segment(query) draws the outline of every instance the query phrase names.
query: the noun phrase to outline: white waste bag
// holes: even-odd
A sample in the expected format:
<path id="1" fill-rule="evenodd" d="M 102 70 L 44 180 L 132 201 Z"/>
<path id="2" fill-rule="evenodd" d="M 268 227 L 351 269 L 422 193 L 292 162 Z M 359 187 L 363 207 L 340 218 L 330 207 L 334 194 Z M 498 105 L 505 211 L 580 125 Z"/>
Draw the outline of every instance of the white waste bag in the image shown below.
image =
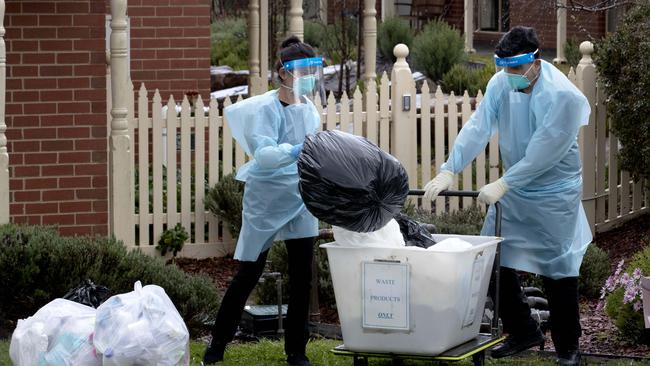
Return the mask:
<path id="1" fill-rule="evenodd" d="M 428 248 L 426 250 L 445 252 L 449 252 L 464 251 L 472 248 L 472 244 L 469 243 L 461 239 L 457 238 L 449 238 L 444 240 L 443 240 L 436 244 Z"/>
<path id="2" fill-rule="evenodd" d="M 139 281 L 135 283 L 133 292 L 114 296 L 110 298 L 97 309 L 94 343 L 96 348 L 103 356 L 103 365 L 127 366 L 146 365 L 169 366 L 184 366 L 189 365 L 189 332 L 183 320 L 172 302 L 161 287 L 154 285 L 142 286 Z"/>
<path id="3" fill-rule="evenodd" d="M 96 310 L 90 307 L 64 299 L 56 299 L 39 309 L 32 317 L 18 321 L 17 327 L 13 333 L 10 346 L 10 356 L 14 366 L 102 366 L 101 358 L 97 356 L 93 343 L 93 338 Z"/>
<path id="4" fill-rule="evenodd" d="M 361 233 L 350 231 L 340 227 L 334 226 L 332 228 L 333 235 L 336 243 L 341 246 L 358 247 L 401 247 L 405 246 L 405 241 L 400 231 L 400 227 L 396 220 L 392 219 L 383 227 L 377 231 L 365 233 Z"/>

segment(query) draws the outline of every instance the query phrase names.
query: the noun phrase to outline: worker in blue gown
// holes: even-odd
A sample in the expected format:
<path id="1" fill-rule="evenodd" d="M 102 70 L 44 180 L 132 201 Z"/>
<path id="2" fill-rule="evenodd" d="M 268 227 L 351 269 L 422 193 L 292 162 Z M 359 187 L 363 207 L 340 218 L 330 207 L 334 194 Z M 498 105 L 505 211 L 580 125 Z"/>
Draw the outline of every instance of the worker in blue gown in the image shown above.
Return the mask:
<path id="1" fill-rule="evenodd" d="M 589 123 L 590 107 L 587 99 L 557 67 L 540 59 L 539 41 L 534 29 L 518 26 L 506 33 L 496 46 L 495 59 L 497 67 L 502 68 L 489 81 L 483 101 L 460 132 L 446 161 L 440 168 L 439 174 L 425 186 L 425 197 L 432 199 L 452 185 L 454 175 L 462 171 L 486 146 L 491 137 L 498 133 L 500 153 L 504 169 L 502 177 L 480 189 L 479 200 L 490 205 L 499 201 L 503 208 L 501 269 L 500 284 L 500 313 L 505 331 L 509 334 L 505 342 L 492 350 L 492 357 L 497 358 L 512 355 L 544 342 L 544 336 L 533 319 L 516 271 L 525 271 L 542 276 L 549 304 L 552 339 L 557 353 L 558 365 L 577 365 L 581 362 L 578 343 L 581 332 L 578 301 L 578 276 L 582 258 L 593 237 L 581 202 L 582 194 L 581 161 L 577 139 L 580 127 Z M 481 235 L 493 234 L 495 212 L 490 208 Z"/>
<path id="2" fill-rule="evenodd" d="M 322 59 L 317 57 L 312 47 L 292 36 L 282 43 L 276 67 L 281 84 L 281 88 L 236 103 L 225 109 L 225 118 L 235 140 L 252 159 L 238 170 L 236 178 L 245 182 L 243 205 L 242 226 L 235 252 L 235 259 L 240 260 L 240 266 L 224 296 L 212 332 L 212 341 L 204 356 L 204 364 L 213 364 L 223 359 L 225 347 L 233 338 L 247 299 L 257 283 L 263 271 L 269 250 L 275 241 L 284 240 L 288 255 L 290 301 L 285 326 L 285 348 L 288 365 L 305 366 L 311 365 L 305 353 L 308 339 L 308 317 L 314 240 L 318 233 L 318 220 L 307 211 L 299 192 L 297 162 L 305 137 L 318 131 L 320 124 L 320 116 L 312 101 L 320 90 L 322 74 Z"/>

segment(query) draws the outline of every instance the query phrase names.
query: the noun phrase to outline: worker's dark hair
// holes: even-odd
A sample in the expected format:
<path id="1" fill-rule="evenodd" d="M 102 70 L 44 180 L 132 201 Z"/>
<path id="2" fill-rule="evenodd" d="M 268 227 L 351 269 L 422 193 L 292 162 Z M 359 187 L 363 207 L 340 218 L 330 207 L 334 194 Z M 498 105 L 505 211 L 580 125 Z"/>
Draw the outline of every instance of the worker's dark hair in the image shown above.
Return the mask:
<path id="1" fill-rule="evenodd" d="M 294 36 L 290 36 L 281 43 L 281 47 L 278 53 L 277 60 L 275 66 L 276 71 L 279 71 L 283 64 L 290 61 L 306 58 L 316 57 L 316 54 L 312 47 L 308 44 L 300 41 L 298 37 Z"/>
<path id="2" fill-rule="evenodd" d="M 495 54 L 499 57 L 510 57 L 526 53 L 529 53 L 539 49 L 539 40 L 535 30 L 533 28 L 521 26 L 517 26 L 513 28 L 502 37 L 496 47 Z M 539 52 L 535 54 L 535 58 L 541 57 Z"/>

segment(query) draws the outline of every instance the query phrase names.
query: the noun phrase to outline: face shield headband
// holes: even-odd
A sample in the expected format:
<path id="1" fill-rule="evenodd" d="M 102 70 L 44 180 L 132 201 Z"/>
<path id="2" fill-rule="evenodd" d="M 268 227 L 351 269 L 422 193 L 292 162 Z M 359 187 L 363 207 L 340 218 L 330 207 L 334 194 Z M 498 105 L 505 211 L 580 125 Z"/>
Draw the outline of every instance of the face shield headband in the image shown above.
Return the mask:
<path id="1" fill-rule="evenodd" d="M 510 57 L 505 57 L 501 58 L 494 54 L 495 63 L 497 67 L 503 67 L 501 68 L 519 66 L 525 64 L 533 62 L 535 60 L 535 56 L 539 51 L 538 49 L 533 52 L 523 54 Z"/>

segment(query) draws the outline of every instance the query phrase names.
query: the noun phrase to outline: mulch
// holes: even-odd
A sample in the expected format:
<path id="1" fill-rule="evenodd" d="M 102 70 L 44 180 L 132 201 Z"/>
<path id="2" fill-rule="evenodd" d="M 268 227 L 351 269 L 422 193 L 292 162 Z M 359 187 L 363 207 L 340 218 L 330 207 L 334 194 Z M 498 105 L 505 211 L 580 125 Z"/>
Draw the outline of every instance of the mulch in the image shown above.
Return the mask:
<path id="1" fill-rule="evenodd" d="M 604 311 L 597 308 L 598 301 L 582 300 L 581 305 L 581 321 L 583 332 L 580 342 L 581 350 L 586 353 L 623 356 L 635 356 L 648 357 L 650 353 L 650 346 L 627 344 L 616 336 L 618 331 Z M 613 230 L 596 236 L 595 243 L 609 254 L 613 269 L 621 259 L 628 261 L 632 256 L 650 243 L 650 214 L 646 214 Z M 190 273 L 206 273 L 213 281 L 222 295 L 236 272 L 239 263 L 231 258 L 213 258 L 198 260 L 181 258 L 176 260 L 176 264 L 182 269 Z M 336 311 L 327 307 L 320 306 L 320 322 L 338 325 L 338 315 Z M 552 350 L 553 344 L 548 333 L 548 340 L 545 348 Z"/>

